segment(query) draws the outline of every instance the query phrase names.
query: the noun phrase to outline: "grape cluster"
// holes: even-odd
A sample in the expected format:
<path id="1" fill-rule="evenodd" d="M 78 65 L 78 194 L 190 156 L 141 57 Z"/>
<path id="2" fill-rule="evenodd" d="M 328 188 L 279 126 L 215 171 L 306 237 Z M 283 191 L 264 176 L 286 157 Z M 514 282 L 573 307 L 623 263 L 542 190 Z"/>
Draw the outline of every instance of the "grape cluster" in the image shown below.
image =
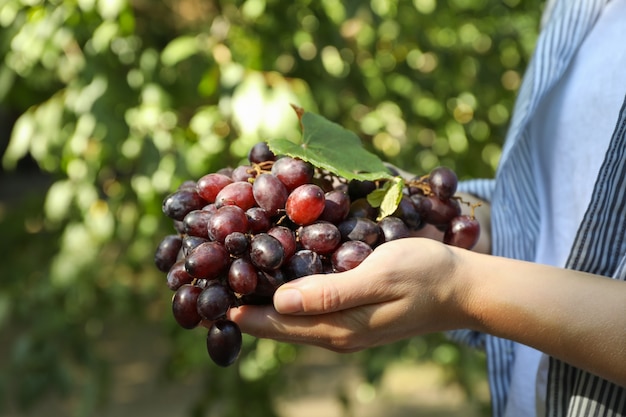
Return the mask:
<path id="1" fill-rule="evenodd" d="M 226 318 L 227 309 L 246 304 L 269 304 L 274 291 L 284 283 L 306 275 L 347 271 L 357 266 L 381 243 L 407 237 L 428 223 L 444 231 L 444 243 L 471 249 L 479 236 L 479 224 L 473 216 L 462 215 L 460 203 L 456 197 L 457 175 L 445 166 L 434 169 L 428 175 L 407 181 L 400 203 L 393 214 L 379 220 L 377 211 L 368 201 L 367 196 L 381 186 L 380 182 L 343 179 L 315 167 L 301 159 L 284 156 L 277 157 L 264 142 L 260 142 L 249 150 L 248 164 L 207 174 L 195 181 L 186 181 L 163 200 L 162 212 L 173 220 L 175 232 L 162 239 L 155 253 L 155 265 L 167 275 L 167 285 L 173 291 L 172 312 L 177 324 L 187 329 L 195 328 L 203 321 L 210 324 L 206 342 L 209 355 L 216 364 L 226 367 L 235 362 L 241 349 L 242 336 L 237 324 Z"/>

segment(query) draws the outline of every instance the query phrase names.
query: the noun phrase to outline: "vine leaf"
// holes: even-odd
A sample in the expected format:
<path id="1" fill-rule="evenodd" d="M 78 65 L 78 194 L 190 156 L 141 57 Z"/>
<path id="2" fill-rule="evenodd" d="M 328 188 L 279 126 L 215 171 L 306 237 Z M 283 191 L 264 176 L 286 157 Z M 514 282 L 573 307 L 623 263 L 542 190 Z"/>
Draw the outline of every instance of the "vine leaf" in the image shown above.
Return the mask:
<path id="1" fill-rule="evenodd" d="M 367 196 L 367 200 L 372 207 L 379 207 L 379 215 L 377 220 L 379 220 L 394 213 L 399 205 L 403 195 L 403 190 L 405 183 L 401 177 L 395 177 L 393 181 L 389 181 L 384 184 L 383 187 L 376 189 Z"/>
<path id="2" fill-rule="evenodd" d="M 286 139 L 276 139 L 268 140 L 268 145 L 275 154 L 296 157 L 306 161 L 317 167 L 349 180 L 353 179 L 374 181 L 384 179 L 393 179 L 384 163 L 379 157 L 363 148 L 360 138 L 354 133 L 337 124 L 330 121 L 319 115 L 305 111 L 297 106 L 293 106 L 300 119 L 302 130 L 302 138 L 301 143 L 296 143 Z"/>

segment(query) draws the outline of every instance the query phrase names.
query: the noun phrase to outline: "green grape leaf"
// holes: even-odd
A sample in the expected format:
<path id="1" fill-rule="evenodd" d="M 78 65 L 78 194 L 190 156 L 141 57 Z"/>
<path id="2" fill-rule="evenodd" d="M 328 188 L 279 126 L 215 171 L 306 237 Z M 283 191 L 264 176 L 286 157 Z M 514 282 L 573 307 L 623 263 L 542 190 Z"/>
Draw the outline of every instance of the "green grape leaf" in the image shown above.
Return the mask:
<path id="1" fill-rule="evenodd" d="M 405 183 L 401 177 L 395 177 L 393 180 L 385 183 L 382 188 L 376 189 L 367 196 L 367 201 L 374 207 L 379 207 L 379 215 L 377 220 L 379 220 L 394 213 L 399 205 L 403 195 L 403 190 Z"/>
<path id="2" fill-rule="evenodd" d="M 268 146 L 276 155 L 285 155 L 302 159 L 319 168 L 324 169 L 338 176 L 348 179 L 368 180 L 393 179 L 383 162 L 379 157 L 363 148 L 360 138 L 354 133 L 337 124 L 330 121 L 319 115 L 294 107 L 299 116 L 302 129 L 302 143 L 296 143 L 286 139 L 276 139 L 268 140 Z"/>

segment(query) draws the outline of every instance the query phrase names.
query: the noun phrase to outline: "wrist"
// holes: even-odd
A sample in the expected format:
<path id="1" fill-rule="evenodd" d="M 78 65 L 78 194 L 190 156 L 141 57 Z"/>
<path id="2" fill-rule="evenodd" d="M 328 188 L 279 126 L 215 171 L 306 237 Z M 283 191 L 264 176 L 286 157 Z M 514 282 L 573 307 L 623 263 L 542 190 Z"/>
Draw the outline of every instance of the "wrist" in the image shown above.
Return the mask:
<path id="1" fill-rule="evenodd" d="M 471 251 L 454 247 L 450 247 L 454 261 L 454 266 L 450 280 L 452 289 L 450 299 L 447 305 L 452 307 L 450 311 L 454 311 L 454 320 L 453 325 L 455 329 L 464 329 L 481 330 L 482 315 L 481 310 L 482 303 L 479 296 L 480 290 L 481 275 L 479 267 L 482 264 L 481 259 L 487 256 Z"/>

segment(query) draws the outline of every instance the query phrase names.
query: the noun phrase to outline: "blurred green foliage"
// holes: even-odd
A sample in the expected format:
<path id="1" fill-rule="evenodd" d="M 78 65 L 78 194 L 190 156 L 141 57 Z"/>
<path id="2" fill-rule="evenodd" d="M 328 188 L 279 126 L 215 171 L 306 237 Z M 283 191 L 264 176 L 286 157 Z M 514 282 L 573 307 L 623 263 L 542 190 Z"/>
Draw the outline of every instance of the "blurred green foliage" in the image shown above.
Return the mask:
<path id="1" fill-rule="evenodd" d="M 215 372 L 196 333 L 179 330 L 171 320 L 163 276 L 155 270 L 151 259 L 159 239 L 172 229 L 160 210 L 162 198 L 178 184 L 243 160 L 250 146 L 262 138 L 298 138 L 298 121 L 289 104 L 295 103 L 357 132 L 366 146 L 384 160 L 419 174 L 441 164 L 450 166 L 463 178 L 493 176 L 516 92 L 536 36 L 542 2 L 538 0 L 373 0 L 367 1 L 175 0 L 0 0 L 0 101 L 3 184 L 16 190 L 12 199 L 2 195 L 0 214 L 2 262 L 0 266 L 0 315 L 7 366 L 0 370 L 0 406 L 10 401 L 26 409 L 51 392 L 74 399 L 74 415 L 88 415 L 106 400 L 111 377 L 97 347 L 108 319 L 162 322 L 172 341 L 172 359 L 166 368 L 171 379 L 193 372 L 205 372 L 209 379 L 222 378 L 197 405 L 195 415 L 203 415 L 219 397 L 223 415 L 272 416 L 271 393 L 278 391 L 281 365 L 297 360 L 297 348 L 248 339 L 236 373 Z M 434 336 L 352 355 L 372 382 L 377 380 L 391 360 L 437 360 L 472 392 L 474 368 L 467 370 L 467 352 Z M 44 181 L 30 181 L 30 160 Z"/>

